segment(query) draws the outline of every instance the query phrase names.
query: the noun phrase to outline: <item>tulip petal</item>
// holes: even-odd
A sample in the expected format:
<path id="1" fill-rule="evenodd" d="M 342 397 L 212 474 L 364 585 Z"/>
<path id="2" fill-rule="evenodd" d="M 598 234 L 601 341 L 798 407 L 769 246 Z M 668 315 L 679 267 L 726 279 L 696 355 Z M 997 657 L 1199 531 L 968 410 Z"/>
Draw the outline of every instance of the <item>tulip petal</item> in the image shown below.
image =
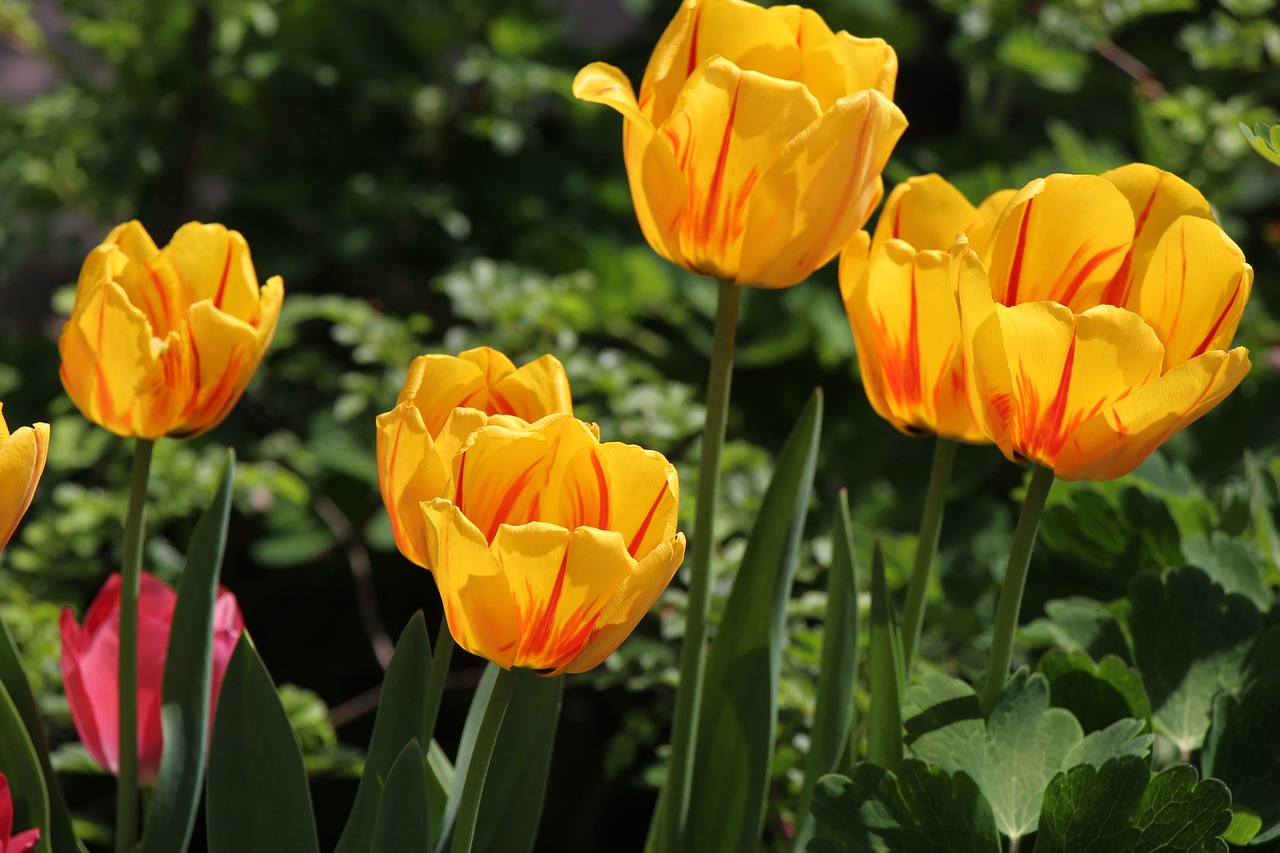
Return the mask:
<path id="1" fill-rule="evenodd" d="M 1134 232 L 1134 216 L 1126 200 L 1109 181 L 1089 175 L 1055 175 L 1032 182 L 1011 199 L 997 224 L 985 257 L 994 299 L 1002 305 L 1051 300 L 1079 312 L 1099 303 L 1104 288 L 1121 266 Z"/>
<path id="2" fill-rule="evenodd" d="M 816 98 L 824 112 L 840 98 L 863 89 L 875 89 L 892 100 L 897 72 L 897 53 L 881 38 L 857 38 L 844 31 L 834 33 L 817 12 L 799 6 L 788 5 L 768 7 L 770 13 L 784 19 L 791 32 L 803 66 L 798 78 Z"/>
<path id="3" fill-rule="evenodd" d="M 494 405 L 484 409 L 492 414 L 514 415 L 528 422 L 533 422 L 552 413 L 572 413 L 572 405 L 568 380 L 561 362 L 551 355 L 544 355 L 491 383 L 488 393 Z"/>
<path id="4" fill-rule="evenodd" d="M 658 136 L 653 121 L 638 105 L 629 80 L 617 68 L 597 61 L 579 71 L 574 80 L 573 94 L 580 99 L 609 106 L 623 114 L 624 155 L 633 202 L 642 231 L 654 250 L 669 261 L 683 265 L 678 238 L 678 231 L 688 193 L 686 181 L 667 142 Z"/>
<path id="5" fill-rule="evenodd" d="M 1148 164 L 1134 163 L 1100 174 L 1101 178 L 1108 180 L 1127 198 L 1134 216 L 1135 225 L 1132 249 L 1099 300 L 1134 310 L 1133 284 L 1143 280 L 1148 263 L 1164 232 L 1181 216 L 1188 215 L 1212 221 L 1213 215 L 1207 202 L 1199 191 L 1178 177 Z"/>
<path id="6" fill-rule="evenodd" d="M 33 498 L 36 486 L 45 467 L 49 442 L 49 425 L 39 422 L 30 427 L 22 427 L 10 434 L 5 423 L 0 404 L 0 551 L 6 546 Z"/>
<path id="7" fill-rule="evenodd" d="M 790 216 L 796 195 L 796 183 L 765 188 L 761 177 L 773 169 L 786 145 L 821 116 L 817 103 L 801 84 L 742 70 L 725 59 L 714 58 L 695 70 L 669 119 L 658 130 L 670 146 L 688 187 L 679 233 L 680 253 L 693 271 L 720 279 L 749 283 L 738 270 L 749 212 L 758 208 L 755 192 L 784 193 L 786 214 Z M 843 242 L 855 228 L 849 228 L 838 236 Z"/>
<path id="8" fill-rule="evenodd" d="M 166 337 L 185 317 L 185 308 L 193 300 L 190 288 L 186 286 L 168 258 L 159 250 L 141 223 L 135 220 L 120 225 L 113 229 L 101 245 L 91 253 L 82 269 L 77 299 L 85 292 L 84 284 L 108 280 L 116 281 L 124 291 L 130 303 L 141 309 L 152 326 L 152 334 L 160 339 Z"/>
<path id="9" fill-rule="evenodd" d="M 623 581 L 597 619 L 597 629 L 591 640 L 583 646 L 574 660 L 563 669 L 567 672 L 585 672 L 598 665 L 618 648 L 652 606 L 674 576 L 684 558 L 686 542 L 683 534 L 677 534 L 674 538 L 658 543 L 638 564 L 630 576 Z"/>
<path id="10" fill-rule="evenodd" d="M 670 539 L 676 532 L 679 488 L 675 467 L 659 454 L 634 445 L 612 442 L 603 445 L 593 444 L 582 447 L 570 462 L 561 485 L 560 515 L 554 521 L 569 529 L 584 527 L 620 532 L 629 555 L 639 560 L 662 541 Z"/>
<path id="11" fill-rule="evenodd" d="M 214 307 L 254 327 L 258 325 L 261 315 L 259 286 L 246 241 L 241 234 L 222 225 L 191 222 L 181 227 L 162 251 L 189 290 L 191 303 L 209 300 Z"/>
<path id="12" fill-rule="evenodd" d="M 751 204 L 743 246 L 739 283 L 781 288 L 802 281 L 814 270 L 827 263 L 867 220 L 884 192 L 880 174 L 907 122 L 900 109 L 876 91 L 862 91 L 838 101 L 835 106 L 788 143 L 775 165 L 761 181 Z"/>
<path id="13" fill-rule="evenodd" d="M 961 323 L 967 393 L 973 418 L 983 433 L 1009 455 L 1009 417 L 1012 406 L 1013 385 L 1003 339 L 987 273 L 977 255 L 969 246 L 967 238 L 960 236 L 953 249 L 950 269 L 956 294 Z"/>
<path id="14" fill-rule="evenodd" d="M 118 696 L 118 687 L 110 684 L 117 671 L 101 672 L 83 664 L 88 633 L 77 626 L 72 608 L 62 608 L 59 621 L 62 645 L 61 666 L 65 692 L 75 728 L 86 750 L 99 765 L 110 770 L 118 769 L 118 713 L 100 722 L 95 705 L 90 701 L 96 692 L 110 691 L 100 710 L 110 715 L 110 699 Z M 118 636 L 114 645 L 98 655 L 104 665 L 118 660 Z M 104 750 L 109 747 L 112 751 L 109 757 Z"/>
<path id="15" fill-rule="evenodd" d="M 262 355 L 255 330 L 243 321 L 219 309 L 209 300 L 193 303 L 188 313 L 186 351 L 189 357 L 195 384 L 180 384 L 169 381 L 162 383 L 165 388 L 189 389 L 190 394 L 176 424 L 160 433 L 183 437 L 199 435 L 215 427 L 224 420 L 241 396 L 258 365 Z"/>
<path id="16" fill-rule="evenodd" d="M 1240 250 L 1212 220 L 1193 216 L 1182 216 L 1163 233 L 1147 264 L 1141 285 L 1131 300 L 1133 307 L 1156 331 L 1166 348 L 1165 365 L 1166 370 L 1210 350 L 1225 350 L 1230 346 L 1251 291 L 1254 274 Z"/>
<path id="17" fill-rule="evenodd" d="M 1229 352 L 1210 351 L 1179 365 L 1133 392 L 1074 431 L 1060 453 L 1055 471 L 1058 477 L 1069 480 L 1109 480 L 1129 473 L 1150 455 L 1157 447 L 1217 405 L 1243 380 L 1250 367 L 1247 351 L 1239 346 Z"/>
<path id="18" fill-rule="evenodd" d="M 415 564 L 429 569 L 420 503 L 424 501 L 444 497 L 450 470 L 437 454 L 433 438 L 425 426 L 419 409 L 409 402 L 402 402 L 393 410 L 377 417 L 377 456 L 380 492 L 389 515 L 394 539 L 400 551 Z"/>
<path id="19" fill-rule="evenodd" d="M 453 637 L 461 647 L 507 668 L 514 665 L 519 637 L 512 591 L 499 561 L 490 551 L 484 535 L 450 501 L 438 499 L 422 505 L 428 539 L 428 557 L 442 600 L 446 619 Z"/>
<path id="20" fill-rule="evenodd" d="M 10 785 L 6 776 L 0 772 L 0 844 L 7 842 L 12 834 L 14 813 Z"/>
<path id="21" fill-rule="evenodd" d="M 976 209 L 962 194 L 943 178 L 935 173 L 911 178 L 897 185 L 889 195 L 877 223 L 872 248 L 873 255 L 889 240 L 896 239 L 904 241 L 916 250 L 950 250 L 959 232 L 970 234 L 970 244 L 979 250 L 971 232 L 981 224 Z"/>

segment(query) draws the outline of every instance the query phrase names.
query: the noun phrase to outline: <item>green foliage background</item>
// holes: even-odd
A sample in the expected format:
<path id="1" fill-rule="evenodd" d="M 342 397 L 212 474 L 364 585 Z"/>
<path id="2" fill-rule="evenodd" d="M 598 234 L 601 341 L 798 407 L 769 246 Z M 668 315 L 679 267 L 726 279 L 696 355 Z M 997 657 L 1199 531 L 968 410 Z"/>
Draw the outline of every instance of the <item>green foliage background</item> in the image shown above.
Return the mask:
<path id="1" fill-rule="evenodd" d="M 148 569 L 172 580 L 195 517 L 214 489 L 222 444 L 235 445 L 241 462 L 225 583 L 238 595 L 263 657 L 281 683 L 312 774 L 323 848 L 332 844 L 352 797 L 386 642 L 420 606 L 433 629 L 441 616 L 430 578 L 396 553 L 376 490 L 372 418 L 391 407 L 412 356 L 488 343 L 521 361 L 551 351 L 567 364 L 580 416 L 598 421 L 606 438 L 644 443 L 671 456 L 692 496 L 715 286 L 665 264 L 645 244 L 636 225 L 623 170 L 617 114 L 572 100 L 569 83 L 579 66 L 604 58 L 637 79 L 675 3 L 649 0 L 210 0 L 185 4 L 157 0 L 0 0 L 0 392 L 11 427 L 47 419 L 54 427 L 49 465 L 28 518 L 0 561 L 0 612 L 18 635 L 62 742 L 75 739 L 58 683 L 56 607 L 83 607 L 118 560 L 128 446 L 82 420 L 58 385 L 56 340 L 81 258 L 116 222 L 138 217 L 160 242 L 187 220 L 221 221 L 247 235 L 260 275 L 283 274 L 288 295 L 275 345 L 239 407 L 215 433 L 190 443 L 160 442 L 153 474 Z M 974 199 L 1053 171 L 1095 172 L 1138 159 L 1173 171 L 1200 187 L 1257 272 L 1253 301 L 1237 339 L 1251 348 L 1255 370 L 1232 397 L 1130 478 L 1114 483 L 1055 486 L 1023 607 L 1031 665 L 1048 649 L 1132 655 L 1117 619 L 1136 574 L 1197 564 L 1227 591 L 1249 597 L 1261 629 L 1274 622 L 1280 382 L 1280 172 L 1252 152 L 1236 123 L 1274 122 L 1280 98 L 1280 36 L 1275 0 L 818 1 L 811 4 L 836 29 L 888 38 L 901 56 L 898 101 L 911 123 L 886 174 L 886 183 L 938 170 Z M 810 530 L 827 531 L 838 488 L 849 487 L 861 562 L 880 538 L 892 588 L 901 588 L 911 556 L 932 444 L 899 435 L 872 414 L 861 392 L 832 266 L 791 290 L 745 294 L 727 452 L 717 591 L 722 601 L 780 442 L 815 384 L 826 388 L 827 414 Z M 544 850 L 638 851 L 648 819 L 671 707 L 684 594 L 677 582 L 638 633 L 601 669 L 569 681 L 548 802 Z M 960 454 L 922 648 L 925 667 L 967 676 L 979 671 L 1022 473 L 989 447 L 964 447 Z M 774 795 L 765 834 L 769 850 L 785 845 L 812 709 L 829 539 L 818 533 L 805 546 L 786 653 Z M 73 807 L 89 832 L 109 815 L 110 786 L 73 748 L 61 751 Z M 442 721 L 444 745 L 457 737 L 479 664 L 456 659 Z"/>

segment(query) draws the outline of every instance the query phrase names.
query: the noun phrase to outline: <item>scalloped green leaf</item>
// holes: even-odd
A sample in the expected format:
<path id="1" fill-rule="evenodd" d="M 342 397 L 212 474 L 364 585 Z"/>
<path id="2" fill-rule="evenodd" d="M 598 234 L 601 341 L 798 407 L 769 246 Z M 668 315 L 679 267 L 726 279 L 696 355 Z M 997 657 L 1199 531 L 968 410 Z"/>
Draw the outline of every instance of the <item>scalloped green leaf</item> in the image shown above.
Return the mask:
<path id="1" fill-rule="evenodd" d="M 1049 679 L 1051 704 L 1071 711 L 1086 732 L 1101 730 L 1121 719 L 1132 718 L 1149 725 L 1152 712 L 1140 674 L 1115 655 L 1108 655 L 1096 664 L 1083 650 L 1070 653 L 1054 651 L 1043 655 L 1036 670 Z"/>
<path id="2" fill-rule="evenodd" d="M 1204 747 L 1202 762 L 1205 774 L 1223 781 L 1232 792 L 1232 811 L 1256 818 L 1256 830 L 1251 837 L 1254 843 L 1260 843 L 1280 837 L 1280 728 L 1277 724 L 1277 710 L 1280 706 L 1280 681 L 1251 681 L 1238 696 L 1222 694 L 1214 701 L 1212 722 Z"/>

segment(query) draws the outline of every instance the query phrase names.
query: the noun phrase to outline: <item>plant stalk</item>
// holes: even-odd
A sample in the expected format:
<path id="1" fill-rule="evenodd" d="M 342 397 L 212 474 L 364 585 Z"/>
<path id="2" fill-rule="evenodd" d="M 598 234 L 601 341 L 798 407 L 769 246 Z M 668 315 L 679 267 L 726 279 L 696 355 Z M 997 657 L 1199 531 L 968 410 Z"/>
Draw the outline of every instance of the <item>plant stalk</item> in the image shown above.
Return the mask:
<path id="1" fill-rule="evenodd" d="M 1034 466 L 1028 486 L 1021 513 L 1015 530 L 1007 568 L 997 608 L 984 687 L 981 702 L 983 714 L 988 716 L 994 707 L 1008 679 L 1014 639 L 1031 556 L 1046 499 L 1054 480 L 1052 469 Z"/>
<path id="2" fill-rule="evenodd" d="M 424 732 L 429 742 L 432 738 L 441 703 L 451 658 L 456 644 L 446 620 L 442 618 L 433 654 L 431 672 L 427 690 L 427 700 Z"/>
<path id="3" fill-rule="evenodd" d="M 451 853 L 471 853 L 475 837 L 479 810 L 484 787 L 495 746 L 517 678 L 515 670 L 499 669 L 479 729 L 462 789 Z"/>
<path id="4" fill-rule="evenodd" d="M 125 853 L 132 848 L 138 837 L 137 673 L 137 649 L 138 603 L 144 539 L 146 494 L 154 440 L 136 439 L 124 529 L 123 554 L 120 600 L 118 688 L 119 728 L 118 737 L 119 761 L 117 814 L 115 844 L 116 853 Z"/>
<path id="5" fill-rule="evenodd" d="M 904 686 L 909 682 L 919 644 L 932 567 L 936 554 L 958 442 L 939 436 L 936 441 L 932 465 L 917 542 L 912 572 L 910 576 L 902 623 Z"/>

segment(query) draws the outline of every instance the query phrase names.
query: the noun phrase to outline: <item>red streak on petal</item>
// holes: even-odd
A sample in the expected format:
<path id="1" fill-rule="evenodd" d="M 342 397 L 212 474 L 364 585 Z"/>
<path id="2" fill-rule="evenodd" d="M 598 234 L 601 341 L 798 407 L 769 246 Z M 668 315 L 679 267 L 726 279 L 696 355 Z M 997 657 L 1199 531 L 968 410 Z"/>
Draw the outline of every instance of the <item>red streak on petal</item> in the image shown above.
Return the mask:
<path id="1" fill-rule="evenodd" d="M 666 492 L 666 486 L 663 484 L 637 531 L 628 546 L 628 551 L 632 557 L 637 557 L 637 551 L 653 520 L 657 510 Z"/>
<path id="2" fill-rule="evenodd" d="M 550 642 L 555 625 L 555 616 L 563 590 L 567 568 L 568 548 L 566 547 L 550 596 L 545 605 L 540 617 L 527 633 L 524 645 L 525 654 L 543 651 Z M 531 601 L 533 600 L 532 584 L 526 581 L 526 585 Z"/>
<path id="3" fill-rule="evenodd" d="M 595 526 L 601 530 L 608 530 L 609 512 L 609 500 L 607 479 L 598 453 L 593 451 L 590 455 L 592 466 L 595 473 L 599 495 L 598 506 L 598 522 Z"/>
<path id="4" fill-rule="evenodd" d="M 229 269 L 232 258 L 233 245 L 232 240 L 228 236 L 227 247 L 227 251 L 223 269 L 215 297 L 213 303 L 214 307 L 221 310 L 223 301 L 225 294 L 225 289 L 229 273 Z"/>
<path id="5" fill-rule="evenodd" d="M 705 203 L 701 212 L 701 216 L 695 225 L 695 237 L 699 245 L 705 246 L 709 239 L 717 218 L 716 213 L 720 205 L 720 199 L 724 186 L 724 177 L 732 136 L 740 90 L 740 84 L 736 85 L 725 126 L 715 168 L 712 175 Z"/>
<path id="6" fill-rule="evenodd" d="M 1007 306 L 1017 304 L 1018 291 L 1022 270 L 1029 221 L 1035 199 L 1029 199 L 1023 211 L 1014 256 L 1011 263 L 1008 282 L 1004 298 L 998 301 Z"/>
<path id="7" fill-rule="evenodd" d="M 1128 247 L 1122 245 L 1116 245 L 1095 253 L 1080 269 L 1055 300 L 1068 306 L 1077 294 L 1080 288 L 1096 268 L 1117 252 Z M 1085 247 L 1080 247 L 1067 266 L 1067 270 L 1074 266 L 1080 254 L 1085 251 Z M 1059 289 L 1055 286 L 1054 290 Z"/>
<path id="8" fill-rule="evenodd" d="M 1240 293 L 1242 283 L 1238 281 L 1230 299 L 1226 303 L 1222 311 L 1201 343 L 1192 354 L 1191 357 L 1196 357 L 1207 351 L 1210 344 L 1221 328 Z"/>
<path id="9" fill-rule="evenodd" d="M 521 497 L 542 461 L 541 457 L 534 462 L 519 474 L 505 492 L 491 520 L 486 538 L 491 542 L 495 535 L 500 524 L 505 523 L 517 501 Z"/>
<path id="10" fill-rule="evenodd" d="M 1036 421 L 1024 442 L 1026 456 L 1040 461 L 1051 462 L 1055 459 L 1066 438 L 1066 404 L 1073 371 L 1077 340 L 1074 332 L 1065 358 L 1058 387 L 1053 398 L 1042 415 L 1035 414 L 1035 409 L 1029 406 L 1023 411 L 1031 411 Z M 1030 394 L 1025 402 L 1033 404 L 1037 402 L 1036 395 Z M 1025 388 L 1031 389 L 1028 381 Z"/>
<path id="11" fill-rule="evenodd" d="M 691 27 L 689 46 L 689 53 L 686 68 L 686 78 L 691 75 L 697 66 L 698 39 L 702 6 L 697 6 L 693 13 L 694 17 Z"/>

